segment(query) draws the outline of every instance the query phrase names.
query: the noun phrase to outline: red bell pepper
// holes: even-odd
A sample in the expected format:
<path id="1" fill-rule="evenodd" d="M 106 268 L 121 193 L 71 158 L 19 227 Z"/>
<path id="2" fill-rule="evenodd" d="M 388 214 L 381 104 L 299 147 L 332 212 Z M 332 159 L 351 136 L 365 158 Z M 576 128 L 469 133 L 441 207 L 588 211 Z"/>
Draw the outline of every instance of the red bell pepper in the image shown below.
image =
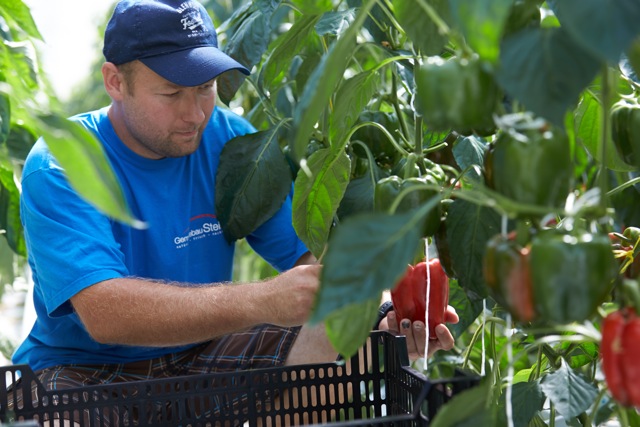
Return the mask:
<path id="1" fill-rule="evenodd" d="M 609 314 L 603 321 L 601 348 L 602 367 L 608 388 L 614 399 L 624 406 L 640 407 L 640 365 L 637 360 L 640 349 L 640 319 L 633 308 L 626 308 Z"/>
<path id="2" fill-rule="evenodd" d="M 409 265 L 405 274 L 391 291 L 391 297 L 398 322 L 407 319 L 428 323 L 430 339 L 436 339 L 435 327 L 439 324 L 444 323 L 445 313 L 448 305 L 449 291 L 449 278 L 445 273 L 438 258 L 433 258 L 428 263 L 423 261 L 413 266 Z M 427 267 L 428 265 L 430 282 L 429 291 L 429 299 L 428 322 L 425 322 L 427 287 Z"/>

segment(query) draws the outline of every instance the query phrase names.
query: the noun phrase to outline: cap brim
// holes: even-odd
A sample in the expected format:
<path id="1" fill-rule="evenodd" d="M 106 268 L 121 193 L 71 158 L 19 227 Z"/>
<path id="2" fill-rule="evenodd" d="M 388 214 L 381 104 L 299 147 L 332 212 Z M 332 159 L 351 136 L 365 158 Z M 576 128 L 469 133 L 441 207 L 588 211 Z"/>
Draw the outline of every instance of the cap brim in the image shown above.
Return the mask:
<path id="1" fill-rule="evenodd" d="M 247 75 L 250 74 L 249 70 L 241 64 L 217 48 L 210 46 L 204 46 L 163 55 L 159 55 L 145 58 L 140 58 L 140 61 L 160 76 L 175 84 L 182 86 L 197 86 L 213 79 L 223 73 L 230 70 L 237 70 Z"/>

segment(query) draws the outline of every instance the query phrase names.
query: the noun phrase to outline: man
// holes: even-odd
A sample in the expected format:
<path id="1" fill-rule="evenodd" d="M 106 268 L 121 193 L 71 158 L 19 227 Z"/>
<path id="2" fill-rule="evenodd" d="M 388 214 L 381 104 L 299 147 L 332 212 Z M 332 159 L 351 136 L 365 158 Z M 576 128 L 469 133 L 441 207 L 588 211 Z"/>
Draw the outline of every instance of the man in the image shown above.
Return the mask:
<path id="1" fill-rule="evenodd" d="M 254 249 L 282 273 L 274 278 L 257 283 L 230 284 L 234 249 L 222 236 L 214 207 L 216 170 L 222 146 L 233 137 L 256 131 L 247 121 L 216 105 L 216 77 L 232 68 L 248 74 L 248 70 L 218 49 L 215 29 L 205 9 L 195 1 L 159 0 L 120 0 L 106 29 L 102 72 L 105 89 L 113 100 L 110 106 L 72 118 L 99 137 L 135 217 L 149 225 L 143 231 L 109 219 L 80 197 L 67 182 L 64 173 L 41 138 L 27 158 L 23 173 L 21 210 L 34 282 L 34 304 L 38 316 L 32 331 L 14 355 L 13 363 L 30 365 L 48 390 L 138 379 L 336 360 L 337 354 L 328 341 L 322 327 L 305 326 L 316 293 L 321 267 L 300 241 L 291 226 L 291 200 L 247 239 Z M 410 354 L 417 358 L 424 349 L 425 336 L 423 323 L 396 322 L 391 313 L 379 326 L 407 336 Z M 453 347 L 453 337 L 443 324 L 429 352 Z M 454 311 L 447 320 L 458 321 Z"/>

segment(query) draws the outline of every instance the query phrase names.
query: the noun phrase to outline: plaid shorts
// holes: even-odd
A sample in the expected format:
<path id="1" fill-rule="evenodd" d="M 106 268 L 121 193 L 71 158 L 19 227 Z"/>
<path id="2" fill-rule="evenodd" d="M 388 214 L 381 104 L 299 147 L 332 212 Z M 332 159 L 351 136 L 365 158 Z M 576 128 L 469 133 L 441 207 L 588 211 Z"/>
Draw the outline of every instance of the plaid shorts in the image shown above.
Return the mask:
<path id="1" fill-rule="evenodd" d="M 46 390 L 60 390 L 87 386 L 176 377 L 180 376 L 227 372 L 283 366 L 301 327 L 284 328 L 272 325 L 263 325 L 246 331 L 223 336 L 181 352 L 168 354 L 155 359 L 119 364 L 77 365 L 64 365 L 51 367 L 35 372 L 37 377 Z M 83 425 L 110 425 L 115 423 L 85 419 Z M 37 384 L 32 386 L 32 400 L 37 403 Z M 18 396 L 16 404 L 20 406 L 22 396 Z"/>

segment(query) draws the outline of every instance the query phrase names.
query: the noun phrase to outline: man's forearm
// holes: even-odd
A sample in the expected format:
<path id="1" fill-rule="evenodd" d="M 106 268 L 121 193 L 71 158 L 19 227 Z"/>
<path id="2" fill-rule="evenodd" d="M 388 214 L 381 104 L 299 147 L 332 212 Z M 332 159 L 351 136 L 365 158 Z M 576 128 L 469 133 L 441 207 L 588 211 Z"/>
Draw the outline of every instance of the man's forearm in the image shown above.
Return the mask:
<path id="1" fill-rule="evenodd" d="M 270 289 L 274 284 L 267 282 L 248 284 L 222 284 L 214 286 L 189 287 L 178 284 L 169 284 L 131 278 L 122 278 L 98 283 L 82 291 L 72 298 L 72 302 L 85 326 L 94 339 L 102 343 L 154 346 L 167 346 L 180 345 L 204 341 L 224 334 L 249 328 L 257 324 L 270 322 Z"/>

